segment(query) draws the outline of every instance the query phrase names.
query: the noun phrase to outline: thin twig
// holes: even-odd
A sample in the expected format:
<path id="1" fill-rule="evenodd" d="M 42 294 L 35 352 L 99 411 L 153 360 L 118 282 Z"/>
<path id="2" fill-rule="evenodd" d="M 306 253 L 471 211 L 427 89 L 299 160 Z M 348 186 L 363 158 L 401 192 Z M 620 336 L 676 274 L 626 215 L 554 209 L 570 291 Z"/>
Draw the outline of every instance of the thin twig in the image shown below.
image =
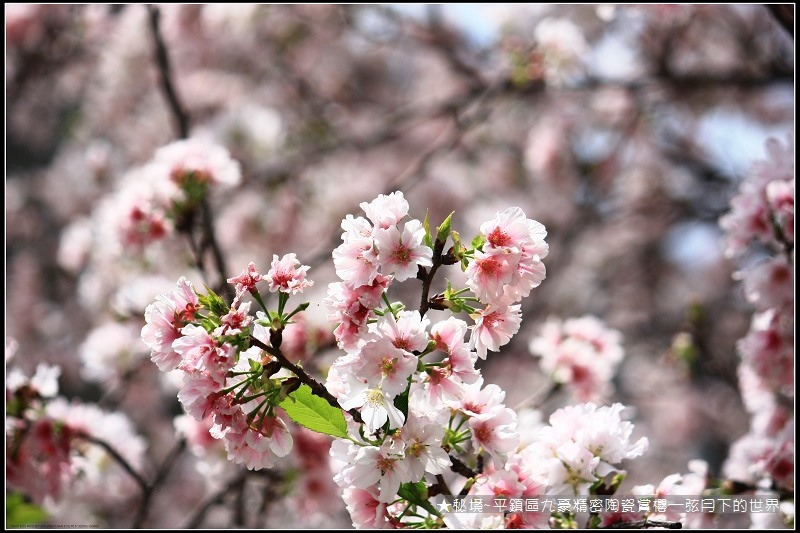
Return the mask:
<path id="1" fill-rule="evenodd" d="M 184 110 L 177 95 L 172 79 L 169 58 L 163 38 L 160 31 L 160 11 L 158 7 L 151 4 L 147 6 L 149 17 L 149 21 L 155 47 L 154 56 L 160 77 L 161 85 L 163 91 L 178 131 L 178 138 L 183 139 L 188 138 L 190 126 L 188 114 Z"/>
<path id="2" fill-rule="evenodd" d="M 157 471 L 155 477 L 144 492 L 137 514 L 132 527 L 135 529 L 141 528 L 147 516 L 152 498 L 156 490 L 163 482 L 171 469 L 177 461 L 178 456 L 182 453 L 186 445 L 185 439 L 180 438 L 171 451 L 163 461 Z"/>
<path id="3" fill-rule="evenodd" d="M 208 202 L 207 196 L 203 196 L 200 207 L 202 220 L 203 242 L 203 250 L 207 247 L 211 250 L 217 272 L 220 278 L 216 288 L 216 292 L 222 295 L 225 299 L 229 301 L 233 299 L 234 295 L 233 287 L 227 281 L 227 275 L 228 271 L 226 261 L 219 244 L 216 239 L 213 224 L 213 216 L 211 208 Z"/>
<path id="4" fill-rule="evenodd" d="M 451 465 L 450 469 L 454 472 L 463 476 L 467 478 L 473 478 L 477 476 L 479 472 L 474 471 L 465 464 L 458 458 L 450 454 Z"/>
<path id="5" fill-rule="evenodd" d="M 223 487 L 203 503 L 190 519 L 187 524 L 186 529 L 194 529 L 199 527 L 209 510 L 214 506 L 223 503 L 225 498 L 230 492 L 243 483 L 249 471 L 242 469 L 237 476 L 230 481 Z"/>
<path id="6" fill-rule="evenodd" d="M 442 264 L 442 253 L 445 245 L 445 241 L 441 241 L 437 238 L 435 243 L 433 252 L 432 265 L 429 271 L 425 273 L 423 280 L 422 292 L 419 310 L 420 316 L 424 317 L 427 312 L 430 308 L 429 295 L 432 282 L 437 270 Z"/>
<path id="7" fill-rule="evenodd" d="M 136 481 L 143 493 L 146 493 L 151 489 L 148 483 L 115 448 L 105 441 L 87 433 L 81 432 L 76 435 L 76 437 L 101 447 Z"/>
<path id="8" fill-rule="evenodd" d="M 300 380 L 304 384 L 310 387 L 313 394 L 325 400 L 332 406 L 344 410 L 333 395 L 320 383 L 308 374 L 300 367 L 288 360 L 281 350 L 267 345 L 251 335 L 250 343 L 276 358 L 281 365 L 294 373 Z M 357 423 L 363 423 L 360 413 L 354 409 L 347 411 Z"/>

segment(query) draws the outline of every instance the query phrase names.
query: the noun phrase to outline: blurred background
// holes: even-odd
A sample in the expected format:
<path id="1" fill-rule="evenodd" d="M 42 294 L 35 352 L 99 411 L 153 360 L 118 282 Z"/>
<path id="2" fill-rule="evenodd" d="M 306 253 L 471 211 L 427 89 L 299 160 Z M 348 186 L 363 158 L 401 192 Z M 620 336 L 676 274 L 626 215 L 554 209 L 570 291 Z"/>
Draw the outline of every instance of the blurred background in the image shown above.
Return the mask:
<path id="1" fill-rule="evenodd" d="M 567 390 L 544 396 L 549 384 L 527 346 L 547 318 L 595 315 L 623 334 L 626 355 L 615 377 L 612 399 L 633 407 L 635 435 L 649 437 L 650 451 L 630 466 L 627 484 L 655 483 L 701 457 L 717 475 L 731 443 L 749 428 L 738 392 L 736 341 L 746 334 L 752 312 L 731 274 L 760 258 L 757 249 L 740 261 L 726 260 L 719 220 L 754 161 L 764 158 L 767 137 L 785 140 L 794 129 L 794 20 L 763 5 L 543 5 L 492 4 L 404 5 L 58 5 L 12 4 L 6 6 L 6 335 L 19 343 L 14 363 L 30 375 L 39 362 L 61 365 L 61 394 L 126 414 L 147 443 L 143 469 L 153 473 L 174 448 L 173 418 L 181 413 L 173 384 L 162 378 L 138 337 L 144 307 L 184 274 L 198 285 L 219 283 L 219 275 L 193 266 L 187 240 L 177 232 L 144 251 L 122 247 L 108 230 L 108 210 L 122 185 L 164 145 L 185 136 L 209 139 L 226 147 L 243 168 L 241 184 L 212 195 L 214 231 L 231 278 L 252 261 L 266 272 L 273 254 L 297 253 L 316 285 L 307 298 L 320 303 L 335 275 L 329 253 L 339 243 L 341 219 L 378 195 L 401 189 L 410 203 L 410 216 L 437 224 L 454 210 L 453 226 L 467 243 L 496 212 L 515 205 L 548 228 L 547 278 L 523 303 L 523 326 L 510 344 L 481 364 L 485 379 L 507 390 L 506 405 L 533 404 L 545 415 L 572 401 Z M 350 521 L 339 500 L 283 502 L 278 496 L 292 493 L 292 476 L 244 475 L 231 463 L 198 469 L 198 457 L 180 449 L 142 524 L 149 527 L 222 526 L 350 527 Z M 337 355 L 323 307 L 311 306 L 301 356 L 319 377 Z M 129 526 L 139 494 L 121 491 L 69 511 L 111 527 Z M 256 513 L 235 512 L 226 498 L 260 502 Z M 436 290 L 464 281 L 460 270 L 444 270 Z M 392 295 L 415 307 L 417 286 L 408 282 L 408 291 Z M 176 98 L 168 99 L 165 80 L 170 81 Z"/>

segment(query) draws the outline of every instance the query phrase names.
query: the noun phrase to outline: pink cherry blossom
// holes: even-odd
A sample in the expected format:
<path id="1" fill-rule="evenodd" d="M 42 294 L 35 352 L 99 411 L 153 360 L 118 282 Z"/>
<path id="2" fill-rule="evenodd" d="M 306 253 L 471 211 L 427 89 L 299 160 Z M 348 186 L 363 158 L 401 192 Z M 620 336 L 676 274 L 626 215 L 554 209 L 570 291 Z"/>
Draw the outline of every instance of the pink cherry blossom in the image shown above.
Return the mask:
<path id="1" fill-rule="evenodd" d="M 227 282 L 235 285 L 235 290 L 238 299 L 246 292 L 251 292 L 256 290 L 256 284 L 264 278 L 258 271 L 254 263 L 250 262 L 245 270 L 240 274 L 238 276 L 227 279 Z"/>
<path id="2" fill-rule="evenodd" d="M 520 304 L 503 307 L 494 308 L 490 305 L 484 309 L 480 309 L 470 316 L 475 320 L 470 339 L 470 346 L 476 350 L 478 357 L 485 359 L 487 354 L 487 350 L 498 351 L 500 347 L 508 343 L 513 336 L 519 329 L 522 320 Z"/>
<path id="3" fill-rule="evenodd" d="M 579 318 L 571 318 L 564 321 L 551 316 L 541 328 L 539 335 L 529 341 L 530 352 L 541 357 L 540 362 L 542 370 L 558 383 L 568 384 L 578 401 L 590 401 L 608 397 L 613 390 L 611 382 L 617 367 L 625 355 L 621 344 L 622 336 L 620 332 L 607 327 L 602 321 L 595 317 L 589 315 Z"/>
<path id="4" fill-rule="evenodd" d="M 12 448 L 7 448 L 6 463 L 6 481 L 9 486 L 25 492 L 36 502 L 41 504 L 48 498 L 59 499 L 65 486 L 73 479 L 74 471 L 71 459 L 71 443 L 74 433 L 57 420 L 45 416 L 32 423 L 27 433 L 16 436 L 7 434 L 9 444 L 13 445 L 14 453 L 11 453 Z"/>
<path id="5" fill-rule="evenodd" d="M 232 413 L 236 408 L 232 407 L 231 396 L 218 394 L 220 387 L 218 382 L 205 373 L 198 373 L 194 375 L 187 375 L 184 385 L 178 393 L 178 398 L 186 413 L 199 422 L 217 412 Z"/>
<path id="6" fill-rule="evenodd" d="M 232 307 L 228 313 L 220 317 L 221 325 L 213 331 L 212 335 L 217 338 L 223 336 L 234 336 L 240 334 L 253 323 L 253 318 L 249 313 L 252 302 L 246 302 L 235 308 Z"/>
<path id="7" fill-rule="evenodd" d="M 347 283 L 331 283 L 328 287 L 328 296 L 323 303 L 328 311 L 328 320 L 338 324 L 334 332 L 335 337 L 340 348 L 346 351 L 356 350 L 362 342 L 362 338 L 367 331 L 368 321 L 376 316 L 373 309 L 379 305 L 383 294 L 388 288 L 393 280 L 392 276 L 385 276 L 378 274 L 370 284 L 353 288 Z"/>
<path id="8" fill-rule="evenodd" d="M 789 396 L 793 396 L 794 382 L 793 372 L 794 366 L 794 338 L 793 325 L 773 309 L 753 315 L 750 331 L 737 342 L 737 349 L 742 358 L 743 363 L 747 365 L 770 387 L 775 391 L 780 391 Z"/>
<path id="9" fill-rule="evenodd" d="M 794 183 L 794 167 L 793 140 L 790 136 L 786 143 L 771 137 L 766 143 L 767 158 L 753 164 L 737 195 L 731 201 L 731 210 L 720 218 L 719 224 L 727 234 L 726 254 L 730 257 L 742 255 L 752 241 L 773 245 L 777 244 L 773 221 L 783 230 L 783 237 L 793 243 L 793 228 L 789 228 L 793 219 L 794 189 L 790 183 Z"/>
<path id="10" fill-rule="evenodd" d="M 154 156 L 154 164 L 163 165 L 166 173 L 172 181 L 180 185 L 191 179 L 199 183 L 210 183 L 230 187 L 237 185 L 241 180 L 241 169 L 239 163 L 231 158 L 229 152 L 225 148 L 202 139 L 194 138 L 174 142 L 159 149 Z"/>
<path id="11" fill-rule="evenodd" d="M 337 275 L 353 288 L 372 284 L 378 274 L 379 265 L 373 239 L 369 237 L 350 238 L 333 250 L 333 259 Z"/>
<path id="12" fill-rule="evenodd" d="M 469 495 L 489 496 L 503 498 L 510 498 L 521 497 L 526 487 L 520 482 L 516 473 L 512 471 L 502 469 L 492 471 L 488 473 L 483 473 L 477 476 L 475 483 L 470 490 Z"/>
<path id="13" fill-rule="evenodd" d="M 783 237 L 790 243 L 794 243 L 794 214 L 795 192 L 795 185 L 794 178 L 790 180 L 777 180 L 769 182 L 766 187 L 765 192 L 768 204 L 770 208 L 773 218 Z"/>
<path id="14" fill-rule="evenodd" d="M 760 310 L 766 310 L 771 308 L 784 309 L 790 312 L 794 302 L 794 267 L 781 256 L 777 256 L 761 263 L 756 267 L 744 272 L 738 273 L 737 277 L 742 278 L 744 283 L 745 297 Z"/>
<path id="15" fill-rule="evenodd" d="M 455 317 L 450 317 L 436 323 L 431 327 L 430 338 L 436 343 L 436 349 L 449 354 L 457 347 L 465 344 L 465 338 L 468 327 L 467 323 Z"/>
<path id="16" fill-rule="evenodd" d="M 477 251 L 467 267 L 466 273 L 468 277 L 467 285 L 475 294 L 481 302 L 491 303 L 504 296 L 505 286 L 511 284 L 519 257 L 519 253 L 504 249 L 487 252 Z"/>
<path id="17" fill-rule="evenodd" d="M 386 510 L 387 504 L 378 500 L 379 495 L 377 489 L 373 487 L 368 488 L 346 487 L 343 492 L 342 497 L 352 520 L 353 526 L 360 529 L 378 529 L 391 528 L 392 526 L 388 519 Z"/>
<path id="18" fill-rule="evenodd" d="M 459 398 L 463 395 L 463 387 L 460 381 L 455 379 L 450 369 L 441 367 L 433 367 L 426 370 L 425 375 L 416 377 L 417 381 L 411 384 L 409 395 L 409 407 L 415 411 L 428 413 L 441 411 L 445 404 L 457 403 Z"/>
<path id="19" fill-rule="evenodd" d="M 537 222 L 528 220 L 520 207 L 512 207 L 496 214 L 494 219 L 483 223 L 480 227 L 481 234 L 485 236 L 488 248 L 495 249 L 507 249 L 516 248 L 518 252 L 523 245 L 531 241 L 532 232 L 543 240 L 547 233 L 542 225 Z M 529 222 L 535 224 L 534 228 L 529 226 Z"/>
<path id="20" fill-rule="evenodd" d="M 204 328 L 190 323 L 181 330 L 182 336 L 174 341 L 173 348 L 182 357 L 178 368 L 190 374 L 200 371 L 204 371 L 221 386 L 224 385 L 227 372 L 235 365 L 236 348 L 226 343 L 218 344 Z"/>
<path id="21" fill-rule="evenodd" d="M 476 416 L 488 412 L 494 408 L 501 405 L 505 397 L 505 392 L 497 384 L 488 384 L 483 388 L 483 378 L 479 377 L 474 383 L 463 386 L 463 395 L 455 402 L 451 404 L 451 407 L 458 409 L 470 415 Z"/>
<path id="22" fill-rule="evenodd" d="M 427 328 L 430 323 L 429 318 L 422 318 L 417 311 L 400 311 L 397 318 L 391 313 L 387 313 L 378 319 L 377 323 L 370 326 L 370 331 L 389 340 L 394 346 L 408 352 L 423 351 L 427 346 L 428 337 Z"/>
<path id="23" fill-rule="evenodd" d="M 353 238 L 369 238 L 373 236 L 373 227 L 368 220 L 362 217 L 354 217 L 350 214 L 347 214 L 341 223 L 341 227 L 345 232 L 341 235 L 342 241 L 347 242 Z"/>
<path id="24" fill-rule="evenodd" d="M 505 463 L 505 454 L 516 449 L 519 442 L 519 436 L 517 430 L 517 420 L 514 411 L 498 404 L 483 413 L 471 417 L 468 423 L 471 433 L 473 442 L 476 448 L 481 447 L 491 456 L 497 466 Z"/>
<path id="25" fill-rule="evenodd" d="M 163 372 L 175 369 L 180 361 L 180 356 L 172 347 L 173 342 L 181 336 L 180 329 L 195 318 L 195 314 L 199 306 L 199 301 L 191 282 L 182 277 L 177 281 L 177 288 L 168 295 L 159 295 L 154 303 L 148 305 L 145 311 L 145 318 L 146 324 L 142 329 L 142 339 L 151 351 L 151 358 Z"/>
<path id="26" fill-rule="evenodd" d="M 375 232 L 375 240 L 378 250 L 378 260 L 381 270 L 384 274 L 392 273 L 399 282 L 416 276 L 419 266 L 426 267 L 432 266 L 432 249 L 423 243 L 425 232 L 421 222 L 415 219 L 406 222 L 402 233 L 395 225 Z"/>
<path id="27" fill-rule="evenodd" d="M 423 479 L 425 473 L 434 474 L 442 474 L 450 466 L 451 461 L 447 454 L 441 447 L 441 441 L 444 435 L 444 428 L 441 424 L 433 423 L 429 420 L 409 413 L 409 416 L 405 424 L 401 429 L 399 437 L 402 444 L 403 461 L 408 469 L 410 481 L 415 482 Z"/>
<path id="28" fill-rule="evenodd" d="M 359 356 L 359 360 L 353 367 L 359 378 L 365 380 L 368 385 L 374 388 L 378 387 L 388 395 L 392 397 L 399 395 L 405 390 L 408 384 L 408 378 L 413 374 L 417 367 L 418 359 L 408 351 L 395 347 L 388 338 L 378 338 L 367 342 L 362 346 Z"/>
<path id="29" fill-rule="evenodd" d="M 310 267 L 308 266 L 302 266 L 294 253 L 289 253 L 279 259 L 277 255 L 273 255 L 271 267 L 263 279 L 269 283 L 269 288 L 270 292 L 275 292 L 279 291 L 285 293 L 296 294 L 313 285 L 313 281 L 306 279 L 306 273 Z"/>
<path id="30" fill-rule="evenodd" d="M 399 191 L 386 195 L 381 194 L 371 202 L 363 202 L 359 204 L 369 219 L 377 229 L 386 229 L 399 223 L 401 219 L 408 214 L 409 206 L 402 192 Z"/>

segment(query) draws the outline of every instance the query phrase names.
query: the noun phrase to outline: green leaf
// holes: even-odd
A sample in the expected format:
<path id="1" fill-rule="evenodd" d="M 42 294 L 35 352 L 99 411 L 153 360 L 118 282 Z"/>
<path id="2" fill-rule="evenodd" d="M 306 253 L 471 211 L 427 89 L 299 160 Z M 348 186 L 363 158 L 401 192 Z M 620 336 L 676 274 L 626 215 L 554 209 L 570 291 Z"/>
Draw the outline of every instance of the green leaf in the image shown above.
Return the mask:
<path id="1" fill-rule="evenodd" d="M 221 317 L 229 312 L 229 308 L 225 301 L 210 288 L 206 285 L 207 296 L 198 294 L 198 299 L 202 306 L 210 310 L 213 314 Z"/>
<path id="2" fill-rule="evenodd" d="M 425 234 L 423 238 L 423 243 L 430 248 L 433 249 L 433 243 L 430 230 L 429 215 L 429 211 L 426 211 L 426 215 L 423 223 L 423 227 L 425 231 Z"/>
<path id="3" fill-rule="evenodd" d="M 38 506 L 30 503 L 26 503 L 22 494 L 15 492 L 7 493 L 6 500 L 6 524 L 13 527 L 40 524 L 46 520 L 47 516 L 46 512 Z"/>
<path id="4" fill-rule="evenodd" d="M 341 438 L 348 439 L 347 426 L 341 409 L 332 406 L 325 400 L 313 394 L 311 388 L 306 385 L 302 386 L 292 393 L 284 400 L 280 404 L 293 421 L 313 431 Z"/>
<path id="5" fill-rule="evenodd" d="M 480 250 L 485 242 L 486 242 L 484 237 L 480 234 L 476 235 L 471 242 L 471 245 L 473 249 Z"/>
<path id="6" fill-rule="evenodd" d="M 405 391 L 401 394 L 395 397 L 393 404 L 396 408 L 402 412 L 405 418 L 409 417 L 408 416 L 409 389 L 408 387 L 407 387 Z"/>
<path id="7" fill-rule="evenodd" d="M 450 234 L 451 230 L 451 225 L 452 217 L 455 212 L 451 212 L 437 229 L 437 241 L 446 242 L 447 238 Z"/>
<path id="8" fill-rule="evenodd" d="M 398 496 L 411 503 L 422 507 L 433 515 L 441 516 L 428 499 L 428 490 L 426 484 L 422 481 L 414 483 L 405 483 L 401 485 L 398 491 Z"/>

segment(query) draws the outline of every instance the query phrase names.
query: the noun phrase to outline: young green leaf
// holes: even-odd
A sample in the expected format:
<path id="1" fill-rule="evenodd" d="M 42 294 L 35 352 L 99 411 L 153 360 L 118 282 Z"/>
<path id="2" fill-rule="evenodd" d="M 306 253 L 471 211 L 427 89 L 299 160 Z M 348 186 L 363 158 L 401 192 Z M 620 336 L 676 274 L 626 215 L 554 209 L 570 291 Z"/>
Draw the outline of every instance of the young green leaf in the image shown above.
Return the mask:
<path id="1" fill-rule="evenodd" d="M 428 490 L 424 481 L 413 483 L 405 483 L 401 485 L 398 494 L 400 497 L 413 504 L 419 505 L 432 514 L 437 516 L 441 516 L 439 512 L 438 512 L 428 499 Z"/>
<path id="2" fill-rule="evenodd" d="M 425 231 L 425 234 L 423 238 L 423 243 L 430 248 L 434 247 L 430 230 L 429 215 L 429 211 L 426 211 L 426 215 L 423 223 L 423 227 Z"/>
<path id="3" fill-rule="evenodd" d="M 451 225 L 452 217 L 455 212 L 451 212 L 437 229 L 437 240 L 444 243 L 447 239 L 450 234 L 451 230 Z"/>
<path id="4" fill-rule="evenodd" d="M 325 400 L 313 394 L 310 387 L 303 385 L 284 399 L 280 404 L 293 421 L 313 431 L 341 438 L 348 438 L 346 422 L 341 409 L 332 406 Z"/>

